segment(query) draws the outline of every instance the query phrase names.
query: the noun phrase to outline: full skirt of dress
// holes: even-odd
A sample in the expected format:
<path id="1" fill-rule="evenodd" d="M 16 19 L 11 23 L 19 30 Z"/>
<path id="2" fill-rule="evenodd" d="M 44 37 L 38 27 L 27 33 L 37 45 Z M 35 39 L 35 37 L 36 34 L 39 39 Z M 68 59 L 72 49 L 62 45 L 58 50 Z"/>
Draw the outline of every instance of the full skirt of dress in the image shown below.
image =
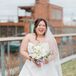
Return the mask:
<path id="1" fill-rule="evenodd" d="M 45 66 L 39 67 L 34 64 L 36 63 L 31 62 L 33 61 L 26 60 L 25 64 L 23 66 L 23 68 L 22 68 L 20 73 L 19 76 L 59 76 L 56 68 L 55 69 L 55 64 L 52 62 L 48 62 L 50 63 L 43 65 Z"/>

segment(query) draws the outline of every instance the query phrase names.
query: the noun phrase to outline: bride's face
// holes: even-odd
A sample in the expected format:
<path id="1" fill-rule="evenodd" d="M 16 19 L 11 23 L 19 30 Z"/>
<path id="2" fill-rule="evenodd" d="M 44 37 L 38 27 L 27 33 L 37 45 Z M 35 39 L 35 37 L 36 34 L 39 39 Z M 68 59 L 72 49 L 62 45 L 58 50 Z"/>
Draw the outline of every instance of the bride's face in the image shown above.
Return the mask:
<path id="1" fill-rule="evenodd" d="M 46 31 L 46 26 L 44 21 L 40 21 L 40 22 L 36 28 L 36 31 L 37 35 L 43 35 Z"/>

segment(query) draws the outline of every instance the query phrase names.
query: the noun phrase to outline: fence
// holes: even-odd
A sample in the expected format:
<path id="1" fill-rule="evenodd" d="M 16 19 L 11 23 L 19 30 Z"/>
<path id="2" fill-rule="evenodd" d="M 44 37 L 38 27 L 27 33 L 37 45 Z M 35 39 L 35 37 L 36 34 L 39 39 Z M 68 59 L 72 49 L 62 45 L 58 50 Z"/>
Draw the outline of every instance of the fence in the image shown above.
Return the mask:
<path id="1" fill-rule="evenodd" d="M 19 53 L 19 47 L 21 42 L 23 38 L 24 37 L 8 37 L 6 38 L 0 38 L 0 62 L 1 62 L 0 66 L 1 72 L 1 76 L 17 76 L 18 75 L 20 70 L 21 70 L 22 67 L 24 62 L 25 62 L 25 58 L 24 60 Z M 75 58 L 76 58 L 76 46 L 75 48 L 76 44 L 76 34 L 60 34 L 58 35 L 54 35 L 58 40 L 58 45 L 59 51 L 61 62 L 62 65 L 63 63 Z"/>

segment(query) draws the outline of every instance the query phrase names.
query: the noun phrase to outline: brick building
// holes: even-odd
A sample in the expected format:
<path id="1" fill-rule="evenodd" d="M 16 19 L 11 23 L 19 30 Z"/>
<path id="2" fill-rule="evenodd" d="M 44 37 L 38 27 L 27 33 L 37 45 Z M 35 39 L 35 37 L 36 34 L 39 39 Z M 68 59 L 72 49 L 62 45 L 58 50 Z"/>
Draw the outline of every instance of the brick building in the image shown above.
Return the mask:
<path id="1" fill-rule="evenodd" d="M 63 25 L 63 8 L 59 6 L 51 4 L 50 2 L 49 4 L 49 0 L 36 0 L 35 3 L 35 5 L 31 6 L 19 6 L 20 9 L 25 10 L 25 14 L 26 12 L 31 14 L 29 16 L 25 15 L 27 16 L 19 16 L 19 21 L 23 22 L 24 20 L 29 19 L 36 20 L 38 18 L 43 18 L 47 20 L 49 24 L 53 29 L 54 33 L 55 32 L 54 28 L 57 27 L 55 28 L 60 27 L 61 28 Z M 62 32 L 61 29 L 60 30 L 59 28 L 60 34 Z"/>
<path id="2" fill-rule="evenodd" d="M 17 8 L 24 10 L 25 10 L 25 16 L 18 16 L 18 20 L 19 18 L 18 23 L 9 22 L 5 23 L 0 23 L 0 34 L 1 38 L 3 36 L 11 36 L 16 35 L 23 32 L 28 32 L 33 29 L 32 28 L 31 26 L 33 26 L 33 23 L 32 22 L 38 18 L 43 18 L 47 20 L 49 24 L 49 26 L 51 26 L 53 32 L 57 34 L 62 33 L 62 29 L 61 29 L 63 26 L 63 8 L 59 6 L 51 4 L 50 2 L 49 4 L 49 0 L 35 0 L 35 4 L 34 5 L 26 6 L 20 6 Z M 31 15 L 26 15 L 26 13 L 29 14 Z M 5 30 L 7 31 L 4 31 Z"/>

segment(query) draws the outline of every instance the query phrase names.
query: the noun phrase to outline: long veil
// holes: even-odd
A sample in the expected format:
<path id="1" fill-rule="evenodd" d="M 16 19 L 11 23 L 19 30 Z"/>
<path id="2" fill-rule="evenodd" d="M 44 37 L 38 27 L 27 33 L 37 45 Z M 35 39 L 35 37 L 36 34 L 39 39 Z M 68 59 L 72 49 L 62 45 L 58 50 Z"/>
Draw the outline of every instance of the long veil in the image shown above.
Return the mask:
<path id="1" fill-rule="evenodd" d="M 59 52 L 56 40 L 55 40 L 54 36 L 51 31 L 49 26 L 48 25 L 47 30 L 45 37 L 49 42 L 51 50 L 55 51 L 56 53 L 57 51 L 57 55 L 55 59 L 54 58 L 54 62 L 57 72 L 58 72 L 58 76 L 62 76 L 62 72 L 61 65 L 60 61 Z"/>

